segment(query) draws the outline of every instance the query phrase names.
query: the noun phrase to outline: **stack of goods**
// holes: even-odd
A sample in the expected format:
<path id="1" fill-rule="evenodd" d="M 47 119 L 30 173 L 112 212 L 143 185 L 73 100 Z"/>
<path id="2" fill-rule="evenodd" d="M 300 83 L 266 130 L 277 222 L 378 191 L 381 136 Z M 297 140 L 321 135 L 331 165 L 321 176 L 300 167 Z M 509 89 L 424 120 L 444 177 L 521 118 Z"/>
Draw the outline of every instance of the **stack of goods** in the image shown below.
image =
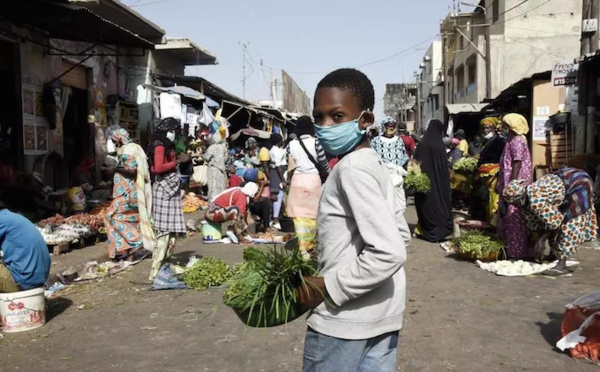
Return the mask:
<path id="1" fill-rule="evenodd" d="M 234 309 L 239 318 L 247 325 L 253 327 L 271 327 L 287 323 L 301 316 L 304 312 L 296 298 L 296 289 L 305 283 L 304 276 L 317 276 L 317 271 L 312 262 L 304 259 L 298 250 L 288 252 L 274 247 L 266 250 L 250 247 L 244 250 L 244 263 L 238 266 L 234 275 L 228 282 L 229 288 L 224 294 L 223 300 L 226 305 Z"/>
<path id="2" fill-rule="evenodd" d="M 79 239 L 89 237 L 94 234 L 89 226 L 77 224 L 67 224 L 55 225 L 47 224 L 43 227 L 37 226 L 47 245 L 57 245 L 68 244 L 79 241 Z"/>
<path id="3" fill-rule="evenodd" d="M 78 240 L 91 237 L 98 233 L 105 232 L 104 219 L 107 209 L 111 203 L 106 203 L 95 208 L 89 213 L 78 214 L 68 217 L 57 214 L 53 217 L 42 220 L 38 223 L 38 228 L 48 245 L 60 245 L 78 241 Z"/>
<path id="4" fill-rule="evenodd" d="M 195 193 L 191 192 L 184 197 L 182 206 L 184 213 L 191 213 L 195 212 L 202 207 L 204 209 L 208 207 L 208 203 L 199 197 Z"/>
<path id="5" fill-rule="evenodd" d="M 427 193 L 431 188 L 431 184 L 430 180 L 426 174 L 421 171 L 421 167 L 419 162 L 414 160 L 410 160 L 408 166 L 408 173 L 404 179 L 404 188 L 412 192 L 423 193 Z"/>
<path id="6" fill-rule="evenodd" d="M 451 177 L 451 188 L 454 190 L 459 191 L 467 195 L 471 193 L 478 168 L 478 159 L 469 157 L 463 157 L 454 164 L 452 169 L 453 173 Z"/>
<path id="7" fill-rule="evenodd" d="M 452 247 L 453 251 L 470 260 L 478 260 L 485 262 L 495 261 L 504 253 L 504 247 L 503 243 L 489 235 L 476 231 L 467 231 L 469 232 L 462 233 L 461 236 L 452 240 Z"/>

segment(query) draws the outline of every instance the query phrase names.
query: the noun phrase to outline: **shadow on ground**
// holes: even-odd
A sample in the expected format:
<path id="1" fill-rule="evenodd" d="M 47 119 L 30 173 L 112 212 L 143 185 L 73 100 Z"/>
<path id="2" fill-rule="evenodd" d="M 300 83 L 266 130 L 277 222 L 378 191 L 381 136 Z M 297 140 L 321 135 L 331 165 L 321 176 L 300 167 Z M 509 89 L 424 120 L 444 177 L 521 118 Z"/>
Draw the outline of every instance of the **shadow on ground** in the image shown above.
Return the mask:
<path id="1" fill-rule="evenodd" d="M 547 313 L 548 321 L 547 323 L 539 322 L 534 323 L 540 328 L 540 333 L 547 342 L 556 350 L 556 343 L 561 337 L 561 325 L 563 317 L 563 314 L 550 312 L 552 313 Z"/>
<path id="2" fill-rule="evenodd" d="M 63 313 L 73 305 L 73 301 L 67 298 L 61 297 L 51 299 L 47 300 L 46 305 L 47 308 L 46 313 L 46 321 L 48 322 L 55 318 Z"/>

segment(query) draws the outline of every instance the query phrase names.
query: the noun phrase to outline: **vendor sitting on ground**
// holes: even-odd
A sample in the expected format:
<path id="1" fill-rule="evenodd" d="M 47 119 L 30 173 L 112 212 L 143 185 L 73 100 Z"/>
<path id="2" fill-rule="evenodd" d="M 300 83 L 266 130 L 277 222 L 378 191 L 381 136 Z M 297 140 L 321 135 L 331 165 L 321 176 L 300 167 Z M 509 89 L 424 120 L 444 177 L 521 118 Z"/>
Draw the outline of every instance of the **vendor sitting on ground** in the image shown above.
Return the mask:
<path id="1" fill-rule="evenodd" d="M 257 216 L 261 223 L 259 227 L 257 224 L 257 231 L 267 233 L 273 231 L 270 227 L 271 221 L 271 216 L 273 208 L 273 204 L 270 198 L 270 189 L 269 187 L 270 181 L 263 172 L 256 169 L 247 169 L 244 175 L 244 182 L 254 182 L 258 184 L 259 190 L 253 198 L 251 198 L 248 208 L 252 215 Z"/>
<path id="2" fill-rule="evenodd" d="M 4 204 L 0 202 L 0 249 L 3 253 L 3 261 L 0 261 L 0 293 L 9 293 L 33 289 L 42 286 L 48 278 L 51 263 L 48 248 L 41 234 L 33 224 L 24 217 L 5 208 Z"/>
<path id="3" fill-rule="evenodd" d="M 247 232 L 248 224 L 246 223 L 248 214 L 248 207 L 249 199 L 253 198 L 257 193 L 259 189 L 258 185 L 253 182 L 248 182 L 242 187 L 235 187 L 229 188 L 217 195 L 212 199 L 208 210 L 205 216 L 207 220 L 217 223 L 221 223 L 229 221 L 235 221 L 235 233 L 240 237 L 245 232 Z"/>
<path id="4" fill-rule="evenodd" d="M 571 271 L 566 264 L 567 259 L 576 252 L 582 243 L 596 239 L 597 233 L 597 223 L 593 197 L 593 183 L 588 174 L 576 168 L 562 168 L 555 172 L 547 175 L 527 187 L 522 179 L 512 180 L 503 192 L 504 201 L 520 208 L 524 212 L 529 230 L 540 234 L 535 247 L 536 256 L 542 258 L 547 240 L 551 249 L 550 259 L 560 259 L 557 266 L 542 273 L 551 276 L 558 276 L 566 274 Z"/>

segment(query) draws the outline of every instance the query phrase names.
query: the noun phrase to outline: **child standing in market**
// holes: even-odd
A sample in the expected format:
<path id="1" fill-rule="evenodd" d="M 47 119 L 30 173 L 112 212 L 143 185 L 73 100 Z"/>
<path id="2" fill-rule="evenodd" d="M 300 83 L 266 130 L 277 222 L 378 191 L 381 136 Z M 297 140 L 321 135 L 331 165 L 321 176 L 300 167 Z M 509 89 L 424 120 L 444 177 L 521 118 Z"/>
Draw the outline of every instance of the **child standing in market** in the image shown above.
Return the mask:
<path id="1" fill-rule="evenodd" d="M 405 303 L 405 275 L 403 266 L 406 260 L 406 250 L 400 229 L 405 226 L 404 217 L 395 201 L 393 186 L 388 173 L 377 154 L 370 146 L 366 131 L 374 122 L 374 115 L 370 112 L 374 105 L 374 91 L 370 80 L 360 71 L 353 69 L 340 69 L 329 74 L 318 84 L 314 100 L 315 133 L 326 152 L 341 158 L 324 185 L 318 211 L 318 267 L 321 277 L 307 277 L 308 284 L 298 290 L 299 301 L 305 306 L 313 309 L 309 317 L 304 352 L 304 371 L 396 371 L 398 333 L 401 328 Z"/>

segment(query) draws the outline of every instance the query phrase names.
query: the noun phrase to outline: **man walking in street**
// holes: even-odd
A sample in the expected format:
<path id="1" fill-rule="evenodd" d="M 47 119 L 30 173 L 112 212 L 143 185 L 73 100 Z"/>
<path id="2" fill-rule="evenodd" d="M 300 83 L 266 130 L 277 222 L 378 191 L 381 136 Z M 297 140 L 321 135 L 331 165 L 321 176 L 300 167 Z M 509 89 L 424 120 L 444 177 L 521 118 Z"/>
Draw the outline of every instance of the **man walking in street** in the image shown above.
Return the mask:
<path id="1" fill-rule="evenodd" d="M 367 130 L 373 123 L 374 90 L 370 80 L 360 71 L 353 69 L 340 69 L 329 74 L 318 84 L 314 101 L 315 132 L 325 151 L 341 158 L 324 185 L 318 212 L 318 267 L 321 277 L 309 277 L 305 286 L 297 291 L 301 304 L 313 309 L 309 317 L 304 352 L 304 371 L 369 371 L 386 372 L 396 371 L 398 334 L 401 328 L 405 303 L 405 272 L 406 250 L 401 230 L 405 220 L 395 201 L 394 189 L 388 173 L 376 152 L 370 147 Z"/>

